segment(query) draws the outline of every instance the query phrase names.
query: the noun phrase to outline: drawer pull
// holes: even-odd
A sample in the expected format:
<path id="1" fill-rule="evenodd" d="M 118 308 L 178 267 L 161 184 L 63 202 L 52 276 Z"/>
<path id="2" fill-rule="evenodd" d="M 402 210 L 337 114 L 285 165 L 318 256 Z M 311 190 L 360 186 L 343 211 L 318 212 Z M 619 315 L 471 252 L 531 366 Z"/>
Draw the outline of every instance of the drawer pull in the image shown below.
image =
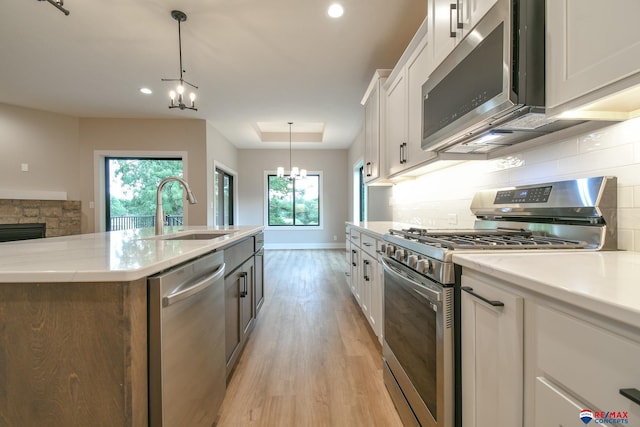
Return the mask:
<path id="1" fill-rule="evenodd" d="M 372 246 L 372 244 L 367 242 L 363 242 L 364 247 L 365 246 L 369 246 L 368 247 Z"/>
<path id="2" fill-rule="evenodd" d="M 619 392 L 620 394 L 637 404 L 640 405 L 640 390 L 639 390 L 635 388 L 627 388 L 625 389 L 620 389 Z"/>
<path id="3" fill-rule="evenodd" d="M 469 287 L 462 287 L 461 289 L 466 292 L 494 307 L 503 307 L 504 303 L 500 301 L 496 300 L 489 300 L 474 292 L 473 293 L 473 288 Z"/>

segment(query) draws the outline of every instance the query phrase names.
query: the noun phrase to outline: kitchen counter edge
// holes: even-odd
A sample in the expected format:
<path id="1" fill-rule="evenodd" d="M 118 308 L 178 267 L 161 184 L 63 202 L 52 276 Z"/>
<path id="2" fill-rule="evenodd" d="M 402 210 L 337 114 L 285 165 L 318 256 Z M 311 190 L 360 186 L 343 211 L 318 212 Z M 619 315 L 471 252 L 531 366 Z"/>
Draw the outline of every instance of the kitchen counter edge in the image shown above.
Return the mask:
<path id="1" fill-rule="evenodd" d="M 114 282 L 131 281 L 152 275 L 257 234 L 264 230 L 264 226 L 237 226 L 227 227 L 184 226 L 180 227 L 165 227 L 165 235 L 155 236 L 153 228 L 147 228 L 87 234 L 10 242 L 0 244 L 0 283 L 35 283 Z M 226 235 L 207 240 L 170 240 L 162 237 L 209 231 L 229 231 Z"/>

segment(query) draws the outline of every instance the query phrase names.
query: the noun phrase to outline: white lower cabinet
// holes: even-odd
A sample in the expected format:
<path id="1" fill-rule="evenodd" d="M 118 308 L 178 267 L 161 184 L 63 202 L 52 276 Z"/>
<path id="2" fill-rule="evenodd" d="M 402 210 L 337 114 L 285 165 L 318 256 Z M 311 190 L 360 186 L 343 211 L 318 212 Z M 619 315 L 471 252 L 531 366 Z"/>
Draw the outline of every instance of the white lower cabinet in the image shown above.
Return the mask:
<path id="1" fill-rule="evenodd" d="M 522 426 L 523 418 L 523 378 L 524 348 L 523 298 L 503 288 L 472 276 L 462 275 L 461 310 L 462 418 L 464 427 Z"/>
<path id="2" fill-rule="evenodd" d="M 640 425 L 640 332 L 638 328 L 616 322 L 607 316 L 608 306 L 598 313 L 587 311 L 570 300 L 560 300 L 539 294 L 473 269 L 462 268 L 461 313 L 462 426 L 467 427 L 493 426 L 526 427 L 567 427 L 585 425 L 580 418 L 582 410 L 592 411 L 594 419 L 589 425 Z"/>
<path id="3" fill-rule="evenodd" d="M 350 265 L 350 272 L 348 279 L 350 288 L 370 326 L 382 345 L 383 321 L 382 289 L 383 283 L 381 274 L 382 270 L 377 257 L 377 247 L 381 244 L 376 237 L 355 230 L 352 226 L 350 234 L 351 238 L 347 246 L 347 261 Z"/>
<path id="4" fill-rule="evenodd" d="M 541 427 L 564 425 L 576 425 L 581 410 L 588 409 L 595 413 L 594 419 L 602 418 L 598 412 L 617 412 L 627 415 L 628 425 L 640 425 L 640 402 L 636 403 L 621 394 L 622 389 L 640 390 L 640 338 L 634 334 L 620 334 L 615 331 L 615 326 L 603 320 L 578 312 L 566 312 L 537 303 L 534 307 L 534 334 L 535 394 L 533 426 Z"/>

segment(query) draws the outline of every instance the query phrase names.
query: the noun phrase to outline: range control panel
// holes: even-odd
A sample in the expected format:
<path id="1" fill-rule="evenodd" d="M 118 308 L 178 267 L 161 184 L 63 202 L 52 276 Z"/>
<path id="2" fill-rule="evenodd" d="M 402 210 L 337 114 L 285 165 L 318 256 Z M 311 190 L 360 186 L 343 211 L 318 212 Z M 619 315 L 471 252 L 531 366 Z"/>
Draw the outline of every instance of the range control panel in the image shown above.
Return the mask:
<path id="1" fill-rule="evenodd" d="M 549 200 L 549 196 L 552 190 L 552 186 L 544 186 L 542 187 L 528 188 L 524 189 L 502 190 L 498 191 L 494 200 L 494 204 L 532 203 L 545 203 Z"/>

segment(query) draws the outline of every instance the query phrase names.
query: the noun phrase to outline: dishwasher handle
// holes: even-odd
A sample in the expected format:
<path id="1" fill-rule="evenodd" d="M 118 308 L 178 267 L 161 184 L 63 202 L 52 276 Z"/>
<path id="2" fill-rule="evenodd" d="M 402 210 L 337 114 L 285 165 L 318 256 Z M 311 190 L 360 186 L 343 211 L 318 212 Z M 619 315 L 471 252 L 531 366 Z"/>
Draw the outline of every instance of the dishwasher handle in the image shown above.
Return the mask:
<path id="1" fill-rule="evenodd" d="M 215 271 L 188 287 L 163 298 L 162 301 L 162 306 L 166 307 L 188 298 L 202 291 L 214 283 L 219 279 L 223 277 L 225 270 L 225 265 L 223 262 Z"/>

